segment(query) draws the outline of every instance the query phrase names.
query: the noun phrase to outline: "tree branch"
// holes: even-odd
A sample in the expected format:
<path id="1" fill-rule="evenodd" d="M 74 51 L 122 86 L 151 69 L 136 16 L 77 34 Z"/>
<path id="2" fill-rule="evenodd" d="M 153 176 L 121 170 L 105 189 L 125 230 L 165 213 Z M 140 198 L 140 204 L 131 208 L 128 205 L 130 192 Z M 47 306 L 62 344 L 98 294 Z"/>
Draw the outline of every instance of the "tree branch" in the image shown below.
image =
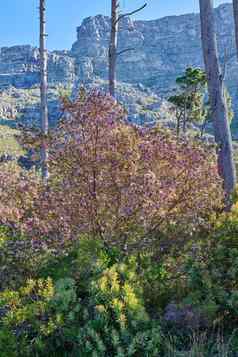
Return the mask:
<path id="1" fill-rule="evenodd" d="M 147 5 L 147 3 L 144 4 L 144 5 L 139 8 L 136 9 L 136 10 L 123 14 L 120 15 L 116 21 L 115 24 L 117 23 L 124 18 L 128 16 L 134 15 L 134 14 L 139 12 L 143 10 Z"/>
<path id="2" fill-rule="evenodd" d="M 116 53 L 116 56 L 118 56 L 129 51 L 133 51 L 136 49 L 134 48 L 128 48 L 123 50 L 122 50 Z"/>

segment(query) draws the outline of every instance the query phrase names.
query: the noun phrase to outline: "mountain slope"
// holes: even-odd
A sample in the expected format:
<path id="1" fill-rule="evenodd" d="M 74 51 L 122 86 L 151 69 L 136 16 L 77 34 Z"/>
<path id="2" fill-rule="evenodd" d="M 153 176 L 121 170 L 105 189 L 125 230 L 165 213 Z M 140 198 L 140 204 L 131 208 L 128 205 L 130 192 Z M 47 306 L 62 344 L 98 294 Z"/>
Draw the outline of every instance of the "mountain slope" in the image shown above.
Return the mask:
<path id="1" fill-rule="evenodd" d="M 130 117 L 137 122 L 142 121 L 141 110 L 137 105 L 142 96 L 146 98 L 146 106 L 142 102 L 142 107 L 149 112 L 153 107 L 158 111 L 161 105 L 161 97 L 166 98 L 174 87 L 176 77 L 182 73 L 187 66 L 203 66 L 200 36 L 200 23 L 198 13 L 179 16 L 173 16 L 151 21 L 133 21 L 126 17 L 121 24 L 119 39 L 119 51 L 128 48 L 134 48 L 134 50 L 119 56 L 117 76 L 120 82 L 119 89 L 119 99 L 129 106 Z M 49 53 L 49 81 L 52 95 L 56 96 L 53 101 L 54 105 L 50 106 L 50 112 L 54 119 L 58 116 L 54 100 L 57 96 L 59 86 L 64 85 L 79 86 L 83 84 L 90 87 L 101 83 L 104 89 L 108 71 L 107 67 L 108 47 L 110 32 L 110 18 L 100 15 L 85 19 L 77 29 L 77 39 L 70 51 L 54 51 Z M 39 86 L 39 50 L 30 46 L 17 46 L 8 48 L 0 48 L 0 92 L 4 93 L 14 87 L 14 93 L 19 90 L 19 109 L 18 118 L 25 118 L 28 113 L 22 106 L 22 93 Z M 234 37 L 234 28 L 231 3 L 220 6 L 215 10 L 218 34 L 219 49 L 223 67 L 226 68 L 226 82 L 233 99 L 235 109 L 238 103 L 238 67 L 236 59 Z M 5 112 L 1 107 L 7 103 L 2 101 L 0 95 L 0 115 Z M 33 94 L 37 99 L 36 90 Z"/>

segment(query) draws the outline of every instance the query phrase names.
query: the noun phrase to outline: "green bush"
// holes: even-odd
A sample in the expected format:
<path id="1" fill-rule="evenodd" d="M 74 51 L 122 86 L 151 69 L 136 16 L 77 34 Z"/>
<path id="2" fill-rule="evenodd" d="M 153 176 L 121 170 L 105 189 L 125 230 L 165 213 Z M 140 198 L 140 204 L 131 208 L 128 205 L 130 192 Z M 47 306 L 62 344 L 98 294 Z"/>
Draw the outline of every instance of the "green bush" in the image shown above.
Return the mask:
<path id="1" fill-rule="evenodd" d="M 230 351 L 236 350 L 238 345 L 235 330 L 237 326 L 238 306 L 238 215 L 236 207 L 231 213 L 222 215 L 212 223 L 207 231 L 202 231 L 199 236 L 193 234 L 193 241 L 183 245 L 181 249 L 170 249 L 160 254 L 159 246 L 154 252 L 141 252 L 134 255 L 127 255 L 115 248 L 105 246 L 101 241 L 83 235 L 60 254 L 53 255 L 49 252 L 38 251 L 29 263 L 31 250 L 16 251 L 16 247 L 22 244 L 26 247 L 27 239 L 2 227 L 0 231 L 1 259 L 2 288 L 0 294 L 0 356 L 7 357 L 47 356 L 66 357 L 82 356 L 89 357 L 116 357 L 130 356 L 134 357 L 167 356 L 168 350 L 186 353 L 203 350 L 207 357 L 216 347 L 216 336 L 222 328 L 226 333 L 219 345 Z M 166 306 L 173 302 L 181 311 L 187 305 L 196 316 L 204 316 L 205 325 L 191 332 L 184 324 L 179 330 L 176 324 L 172 327 L 163 320 Z M 205 329 L 206 340 L 203 349 L 201 341 L 191 341 L 192 335 L 201 336 Z M 4 276 L 4 271 L 11 273 Z M 167 340 L 166 335 L 172 337 Z"/>
<path id="2" fill-rule="evenodd" d="M 75 258 L 73 270 L 75 272 L 78 263 L 78 274 L 75 274 L 75 279 L 66 276 L 54 282 L 51 278 L 34 280 L 28 280 L 25 286 L 17 290 L 5 290 L 0 295 L 0 308 L 3 313 L 0 322 L 0 343 L 2 350 L 2 355 L 17 356 L 87 356 L 91 357 L 112 356 L 120 357 L 125 356 L 158 356 L 161 344 L 161 329 L 158 321 L 151 320 L 145 309 L 142 290 L 139 283 L 134 258 L 127 259 L 126 263 L 114 263 L 114 252 L 110 256 L 105 249 L 101 249 L 90 240 L 82 240 L 77 257 Z M 9 353 L 7 349 L 10 344 L 12 350 Z"/>
<path id="3" fill-rule="evenodd" d="M 0 224 L 0 291 L 6 289 L 4 288 L 13 289 L 18 288 L 27 282 L 25 281 L 30 278 L 37 278 L 39 272 L 49 259 L 53 260 L 52 255 L 49 250 L 43 249 L 40 245 L 35 245 L 33 241 L 27 237 L 14 230 Z"/>
<path id="4" fill-rule="evenodd" d="M 210 321 L 211 325 L 224 325 L 230 328 L 237 326 L 238 306 L 238 238 L 238 214 L 234 211 L 230 214 L 222 216 L 216 221 L 214 231 L 209 236 L 207 240 L 196 246 L 194 254 L 187 258 L 184 268 L 184 272 L 186 280 L 186 296 L 183 303 L 195 305 Z"/>

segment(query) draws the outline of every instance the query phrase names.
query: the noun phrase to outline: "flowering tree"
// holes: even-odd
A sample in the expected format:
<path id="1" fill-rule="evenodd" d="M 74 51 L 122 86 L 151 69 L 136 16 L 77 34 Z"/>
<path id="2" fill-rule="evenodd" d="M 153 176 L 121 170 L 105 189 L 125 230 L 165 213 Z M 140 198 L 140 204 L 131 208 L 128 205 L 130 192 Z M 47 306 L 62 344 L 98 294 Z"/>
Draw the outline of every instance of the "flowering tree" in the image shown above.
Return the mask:
<path id="1" fill-rule="evenodd" d="M 37 198 L 40 191 L 41 184 L 38 178 L 33 174 L 28 173 L 28 174 L 14 164 L 10 164 L 6 163 L 6 164 L 1 165 L 0 182 L 0 194 L 1 198 L 0 205 L 0 225 L 5 225 L 11 228 L 23 228 L 24 224 L 26 221 L 26 216 L 31 213 L 33 208 L 34 202 Z"/>
<path id="2" fill-rule="evenodd" d="M 182 224 L 189 229 L 201 223 L 203 219 L 222 203 L 223 195 L 212 149 L 202 147 L 198 144 L 184 141 L 177 143 L 176 138 L 169 133 L 158 128 L 150 129 L 140 129 L 128 124 L 124 121 L 125 111 L 112 97 L 94 91 L 88 95 L 82 90 L 79 97 L 74 103 L 64 99 L 64 108 L 67 113 L 67 119 L 63 120 L 51 136 L 49 144 L 51 177 L 47 186 L 38 186 L 38 194 L 32 205 L 31 212 L 27 211 L 23 225 L 28 234 L 37 237 L 47 236 L 57 241 L 76 238 L 81 234 L 87 234 L 103 240 L 106 244 L 115 244 L 125 249 L 132 247 L 142 247 L 152 244 L 153 235 L 164 230 L 170 225 Z"/>

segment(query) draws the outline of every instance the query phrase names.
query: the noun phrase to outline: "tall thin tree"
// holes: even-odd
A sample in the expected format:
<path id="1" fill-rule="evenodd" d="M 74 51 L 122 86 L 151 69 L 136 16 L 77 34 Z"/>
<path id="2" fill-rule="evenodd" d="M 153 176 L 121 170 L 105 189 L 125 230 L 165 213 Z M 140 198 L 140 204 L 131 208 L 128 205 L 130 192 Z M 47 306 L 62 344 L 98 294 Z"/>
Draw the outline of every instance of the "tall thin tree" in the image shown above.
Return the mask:
<path id="1" fill-rule="evenodd" d="M 47 79 L 47 61 L 46 38 L 46 0 L 40 0 L 40 59 L 40 77 L 41 83 L 40 85 L 41 103 L 40 111 L 41 117 L 42 145 L 41 146 L 41 166 L 42 176 L 43 180 L 47 180 L 49 176 L 48 163 L 48 152 L 45 138 L 46 138 L 49 129 L 48 118 L 47 92 L 48 88 Z"/>
<path id="2" fill-rule="evenodd" d="M 237 52 L 237 57 L 238 55 L 238 0 L 233 0 L 233 11 L 234 15 L 235 31 L 236 46 Z"/>
<path id="3" fill-rule="evenodd" d="M 205 67 L 208 83 L 208 87 L 211 109 L 211 113 L 213 121 L 215 135 L 215 139 L 217 144 L 218 158 L 218 168 L 220 175 L 224 181 L 224 187 L 228 200 L 235 188 L 236 182 L 236 173 L 233 156 L 231 133 L 228 118 L 228 113 L 225 95 L 224 82 L 218 57 L 217 40 L 215 30 L 215 26 L 214 5 L 213 0 L 199 0 L 200 4 L 201 34 Z"/>
<path id="4" fill-rule="evenodd" d="M 116 71 L 117 52 L 118 34 L 118 28 L 119 20 L 118 22 L 119 14 L 119 0 L 112 0 L 111 7 L 111 35 L 109 49 L 109 91 L 110 95 L 114 97 L 115 95 L 115 91 Z"/>
<path id="5" fill-rule="evenodd" d="M 111 32 L 109 48 L 109 92 L 111 96 L 115 97 L 116 77 L 116 65 L 118 56 L 124 53 L 135 49 L 133 48 L 128 48 L 121 50 L 123 51 L 118 52 L 118 36 L 119 22 L 124 18 L 128 16 L 130 16 L 144 9 L 147 5 L 147 3 L 133 11 L 124 14 L 120 14 L 120 0 L 111 0 Z"/>

